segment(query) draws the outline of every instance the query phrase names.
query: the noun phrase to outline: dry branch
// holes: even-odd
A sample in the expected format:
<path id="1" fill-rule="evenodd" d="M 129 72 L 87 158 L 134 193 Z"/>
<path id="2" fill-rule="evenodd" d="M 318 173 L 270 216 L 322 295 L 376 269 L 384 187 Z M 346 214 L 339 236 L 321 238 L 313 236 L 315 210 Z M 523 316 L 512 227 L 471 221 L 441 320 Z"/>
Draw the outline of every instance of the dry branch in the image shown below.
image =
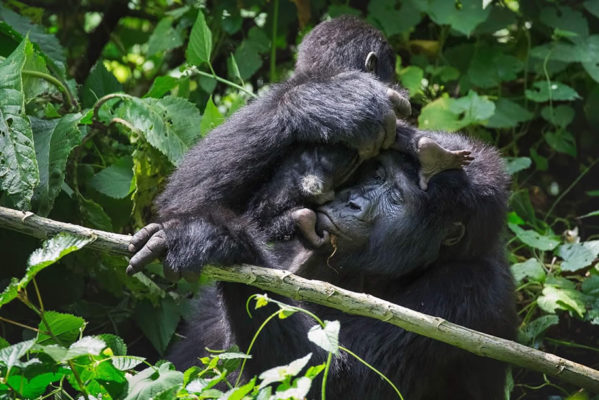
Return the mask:
<path id="1" fill-rule="evenodd" d="M 306 301 L 337 309 L 350 314 L 359 315 L 381 320 L 418 334 L 435 339 L 478 355 L 491 358 L 541 372 L 599 394 L 599 371 L 554 355 L 533 349 L 514 342 L 480 332 L 382 300 L 367 294 L 356 293 L 337 287 L 326 282 L 305 279 L 285 271 L 246 265 L 232 267 L 206 266 L 203 271 L 204 276 L 222 281 L 242 283 L 298 300 Z M 33 214 L 0 207 L 0 227 L 6 228 L 42 239 L 59 232 L 67 232 L 96 239 L 88 247 L 119 254 L 128 254 L 127 247 L 129 236 L 90 229 L 37 216 Z"/>

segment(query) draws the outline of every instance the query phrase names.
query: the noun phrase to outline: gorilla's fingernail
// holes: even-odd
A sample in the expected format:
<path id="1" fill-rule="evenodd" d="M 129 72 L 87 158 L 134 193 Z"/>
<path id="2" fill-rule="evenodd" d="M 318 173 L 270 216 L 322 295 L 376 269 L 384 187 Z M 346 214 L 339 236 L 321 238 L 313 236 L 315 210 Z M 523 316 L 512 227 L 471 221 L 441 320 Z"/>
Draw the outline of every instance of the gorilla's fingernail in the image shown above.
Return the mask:
<path id="1" fill-rule="evenodd" d="M 136 251 L 136 247 L 132 244 L 129 244 L 128 247 L 128 251 L 132 253 L 134 253 Z"/>
<path id="2" fill-rule="evenodd" d="M 130 275 L 136 274 L 134 273 L 136 272 L 133 266 L 129 265 L 128 266 L 126 270 L 126 272 L 129 276 Z"/>

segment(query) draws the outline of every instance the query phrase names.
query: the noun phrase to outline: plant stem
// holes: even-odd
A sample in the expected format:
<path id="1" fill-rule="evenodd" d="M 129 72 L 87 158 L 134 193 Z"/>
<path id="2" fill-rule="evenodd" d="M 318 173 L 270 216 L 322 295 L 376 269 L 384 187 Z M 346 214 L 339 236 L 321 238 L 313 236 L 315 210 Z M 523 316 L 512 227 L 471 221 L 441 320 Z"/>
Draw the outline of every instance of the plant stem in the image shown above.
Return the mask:
<path id="1" fill-rule="evenodd" d="M 237 84 L 221 77 L 217 75 L 214 73 L 209 73 L 202 71 L 197 70 L 193 73 L 202 76 L 213 78 L 219 82 L 226 84 L 243 92 L 249 95 L 254 98 L 257 98 L 258 96 L 252 92 Z"/>
<path id="2" fill-rule="evenodd" d="M 273 5 L 274 10 L 273 11 L 273 15 L 272 34 L 271 43 L 270 66 L 270 82 L 276 82 L 276 41 L 278 20 L 279 10 L 279 0 L 274 0 Z"/>
<path id="3" fill-rule="evenodd" d="M 325 369 L 322 381 L 321 390 L 321 398 L 322 400 L 326 400 L 326 384 L 331 363 L 333 353 L 329 351 L 327 358 Z"/>
<path id="4" fill-rule="evenodd" d="M 72 109 L 75 105 L 74 98 L 68 87 L 60 81 L 60 80 L 49 74 L 37 71 L 29 70 L 22 70 L 22 75 L 34 77 L 38 78 L 43 79 L 57 87 L 65 96 L 65 98 L 69 106 L 69 109 Z"/>

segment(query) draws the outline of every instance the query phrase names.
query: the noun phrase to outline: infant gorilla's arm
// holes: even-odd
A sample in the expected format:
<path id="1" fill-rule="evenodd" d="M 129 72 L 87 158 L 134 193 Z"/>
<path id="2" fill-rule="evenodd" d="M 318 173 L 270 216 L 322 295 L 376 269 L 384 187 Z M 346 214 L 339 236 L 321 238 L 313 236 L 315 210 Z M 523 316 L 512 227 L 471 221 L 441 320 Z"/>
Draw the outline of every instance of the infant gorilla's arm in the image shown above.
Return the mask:
<path id="1" fill-rule="evenodd" d="M 130 249 L 134 254 L 127 269 L 128 273 L 138 272 L 151 261 L 168 250 L 164 267 L 178 273 L 189 268 L 197 270 L 207 262 L 222 263 L 255 262 L 257 257 L 247 256 L 247 246 L 242 243 L 237 245 L 229 243 L 236 232 L 244 232 L 243 228 L 226 229 L 221 236 L 226 253 L 219 247 L 206 248 L 199 241 L 183 240 L 193 248 L 181 246 L 182 236 L 196 230 L 194 224 L 222 224 L 226 228 L 230 226 L 227 218 L 219 218 L 219 210 L 226 209 L 241 214 L 254 194 L 268 179 L 280 157 L 296 143 L 315 143 L 342 144 L 355 149 L 361 159 L 375 156 L 380 149 L 389 148 L 395 139 L 395 121 L 398 113 L 405 109 L 405 100 L 370 74 L 359 72 L 347 72 L 330 77 L 314 74 L 302 74 L 278 86 L 266 95 L 243 108 L 191 150 L 171 178 L 164 192 L 158 199 L 157 204 L 163 229 L 143 230 L 134 235 Z M 192 266 L 187 262 L 194 259 Z M 176 254 L 178 248 L 183 254 Z"/>

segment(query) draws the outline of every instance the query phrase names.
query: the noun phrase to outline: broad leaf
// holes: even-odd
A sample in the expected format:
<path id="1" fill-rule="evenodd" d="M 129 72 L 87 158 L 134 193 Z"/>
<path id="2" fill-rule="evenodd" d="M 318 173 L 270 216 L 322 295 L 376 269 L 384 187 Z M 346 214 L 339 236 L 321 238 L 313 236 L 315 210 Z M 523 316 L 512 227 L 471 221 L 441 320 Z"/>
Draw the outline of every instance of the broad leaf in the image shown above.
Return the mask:
<path id="1" fill-rule="evenodd" d="M 164 52 L 182 46 L 184 42 L 184 40 L 180 31 L 172 27 L 174 19 L 171 17 L 166 17 L 161 19 L 154 29 L 148 41 L 148 50 L 147 54 L 151 56 L 155 54 Z"/>
<path id="2" fill-rule="evenodd" d="M 159 306 L 155 307 L 147 301 L 139 303 L 134 314 L 136 322 L 144 334 L 150 341 L 159 353 L 163 354 L 167 347 L 171 339 L 180 320 L 181 316 L 179 308 L 175 302 L 169 298 L 165 298 L 160 302 Z"/>
<path id="3" fill-rule="evenodd" d="M 545 281 L 546 273 L 541 263 L 537 259 L 531 258 L 524 262 L 515 264 L 511 266 L 511 270 L 514 277 L 518 282 L 522 281 L 524 278 L 528 278 L 534 281 L 541 282 Z"/>
<path id="4" fill-rule="evenodd" d="M 542 295 L 538 297 L 537 302 L 541 309 L 549 313 L 555 314 L 556 310 L 559 309 L 573 312 L 582 319 L 586 311 L 584 299 L 584 295 L 576 290 L 570 289 L 557 288 L 552 286 L 546 286 L 543 290 Z"/>
<path id="5" fill-rule="evenodd" d="M 81 90 L 81 94 L 82 102 L 84 107 L 92 107 L 99 98 L 112 93 L 121 92 L 123 88 L 119 81 L 116 78 L 113 73 L 109 72 L 101 61 L 99 61 L 94 65 Z"/>
<path id="6" fill-rule="evenodd" d="M 132 186 L 133 172 L 133 161 L 131 157 L 127 156 L 118 160 L 112 165 L 95 174 L 90 181 L 90 185 L 96 190 L 101 193 L 112 198 L 121 199 L 126 197 L 133 191 L 134 187 Z"/>
<path id="7" fill-rule="evenodd" d="M 599 243 L 599 241 L 591 241 L 593 242 L 564 244 L 558 248 L 558 254 L 564 260 L 561 264 L 562 271 L 576 271 L 590 265 L 599 254 L 599 248 L 594 244 Z"/>
<path id="8" fill-rule="evenodd" d="M 33 136 L 29 120 L 25 112 L 25 105 L 21 72 L 27 58 L 33 55 L 33 45 L 27 40 L 23 40 L 11 55 L 0 63 L 0 116 L 0 190 L 5 192 L 12 206 L 22 209 L 29 209 L 34 189 L 39 181 L 39 175 L 33 140 Z"/>
<path id="9" fill-rule="evenodd" d="M 541 111 L 541 116 L 546 120 L 556 126 L 556 127 L 565 128 L 571 123 L 574 118 L 575 112 L 573 108 L 569 106 L 565 105 L 559 105 L 554 107 L 548 106 L 544 107 Z"/>
<path id="10" fill-rule="evenodd" d="M 262 381 L 259 387 L 262 388 L 272 383 L 276 382 L 280 382 L 284 380 L 289 377 L 293 377 L 298 375 L 301 371 L 307 364 L 311 358 L 312 354 L 311 352 L 305 356 L 299 359 L 293 361 L 287 365 L 279 366 L 268 370 L 261 373 L 259 377 Z"/>
<path id="11" fill-rule="evenodd" d="M 0 349 L 0 363 L 4 364 L 8 372 L 14 366 L 20 366 L 21 364 L 20 360 L 35 343 L 35 339 L 31 339 L 31 340 L 20 342 L 10 346 Z"/>
<path id="12" fill-rule="evenodd" d="M 439 0 L 428 0 L 425 2 L 415 2 L 414 4 L 421 8 L 423 12 L 426 11 L 433 21 L 441 25 L 449 25 L 454 29 L 468 36 L 478 25 L 486 20 L 490 12 L 491 7 L 484 8 L 481 0 L 461 0 L 459 9 L 453 1 Z"/>
<path id="13" fill-rule="evenodd" d="M 60 313 L 52 311 L 45 311 L 43 320 L 40 323 L 38 328 L 39 330 L 36 342 L 41 345 L 56 344 L 63 346 L 67 346 L 73 343 L 80 335 L 85 325 L 85 322 L 82 318 L 69 314 Z M 58 342 L 54 339 L 58 339 Z"/>
<path id="14" fill-rule="evenodd" d="M 190 33 L 189 42 L 186 53 L 187 61 L 191 64 L 197 65 L 199 66 L 206 62 L 209 63 L 212 49 L 212 34 L 206 23 L 204 15 L 202 11 L 198 9 L 198 15 Z"/>
<path id="15" fill-rule="evenodd" d="M 43 120 L 32 118 L 32 129 L 35 141 L 35 148 L 40 176 L 40 181 L 34 192 L 33 202 L 37 213 L 43 216 L 48 215 L 51 210 L 64 182 L 67 159 L 72 150 L 81 142 L 82 136 L 77 124 L 81 118 L 81 113 L 68 114 L 59 119 L 51 120 Z"/>
<path id="16" fill-rule="evenodd" d="M 526 169 L 530 167 L 532 163 L 530 158 L 526 157 L 506 157 L 506 170 L 508 174 L 513 175 L 518 172 L 522 170 Z"/>
<path id="17" fill-rule="evenodd" d="M 553 250 L 559 245 L 560 241 L 556 237 L 552 236 L 546 236 L 532 230 L 526 230 L 514 224 L 509 223 L 508 225 L 510 228 L 522 242 L 530 246 L 544 251 Z"/>
<path id="18" fill-rule="evenodd" d="M 535 115 L 518 104 L 505 98 L 501 98 L 495 103 L 496 107 L 493 116 L 487 121 L 486 126 L 492 128 L 512 128 L 523 122 L 530 120 Z"/>
<path id="19" fill-rule="evenodd" d="M 308 333 L 308 339 L 323 349 L 334 354 L 338 354 L 339 348 L 338 340 L 339 336 L 340 325 L 339 321 L 324 321 L 326 327 L 322 328 L 320 325 L 316 325 L 311 328 Z"/>
<path id="20" fill-rule="evenodd" d="M 204 136 L 210 131 L 219 125 L 224 121 L 224 118 L 212 100 L 212 97 L 210 97 L 206 105 L 202 118 L 201 122 L 199 126 L 201 135 Z"/>
<path id="21" fill-rule="evenodd" d="M 183 381 L 183 373 L 172 369 L 172 364 L 168 363 L 163 363 L 158 369 L 154 367 L 150 367 L 134 375 L 127 376 L 129 390 L 124 400 L 145 400 L 154 398 L 158 394 L 170 389 L 182 387 Z"/>
<path id="22" fill-rule="evenodd" d="M 549 131 L 545 133 L 544 137 L 547 143 L 555 150 L 559 152 L 571 155 L 572 157 L 576 157 L 577 153 L 576 142 L 574 136 L 570 132 L 563 130 L 558 130 L 556 131 Z"/>
<path id="23" fill-rule="evenodd" d="M 521 328 L 519 334 L 519 340 L 527 344 L 533 344 L 536 338 L 544 332 L 550 327 L 559 323 L 559 318 L 555 315 L 544 315 L 528 323 Z"/>
<path id="24" fill-rule="evenodd" d="M 559 82 L 536 81 L 533 85 L 533 89 L 527 89 L 525 92 L 526 97 L 531 100 L 537 102 L 545 102 L 550 100 L 555 101 L 572 101 L 580 98 L 577 92 L 569 86 Z"/>

